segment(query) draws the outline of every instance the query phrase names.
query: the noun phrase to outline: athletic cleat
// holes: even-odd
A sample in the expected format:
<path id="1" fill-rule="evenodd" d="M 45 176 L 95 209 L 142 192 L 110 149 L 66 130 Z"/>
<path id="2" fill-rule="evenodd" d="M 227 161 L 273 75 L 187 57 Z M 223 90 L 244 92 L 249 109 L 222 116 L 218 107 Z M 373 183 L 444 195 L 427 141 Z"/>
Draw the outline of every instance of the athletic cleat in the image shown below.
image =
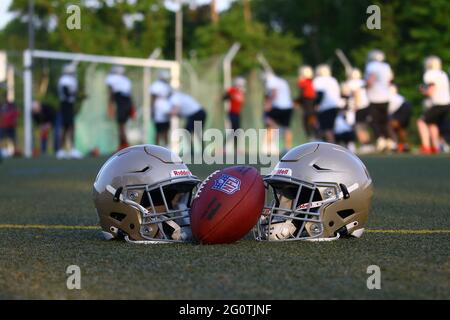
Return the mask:
<path id="1" fill-rule="evenodd" d="M 386 151 L 388 147 L 388 143 L 387 139 L 383 138 L 379 138 L 377 141 L 376 151 L 381 153 Z"/>
<path id="2" fill-rule="evenodd" d="M 65 150 L 59 150 L 56 154 L 56 158 L 59 160 L 67 159 L 67 154 Z"/>
<path id="3" fill-rule="evenodd" d="M 421 154 L 424 155 L 430 155 L 434 154 L 433 149 L 431 147 L 421 146 L 420 151 Z"/>
<path id="4" fill-rule="evenodd" d="M 397 152 L 400 153 L 406 153 L 410 152 L 410 149 L 408 145 L 406 144 L 398 144 L 397 148 Z"/>
<path id="5" fill-rule="evenodd" d="M 83 158 L 83 155 L 78 150 L 74 149 L 72 149 L 70 153 L 70 158 L 72 159 L 76 159 L 78 160 Z"/>
<path id="6" fill-rule="evenodd" d="M 440 148 L 442 153 L 446 153 L 446 154 L 450 153 L 450 146 L 446 143 L 445 142 L 441 144 Z"/>
<path id="7" fill-rule="evenodd" d="M 376 148 L 374 146 L 370 145 L 363 145 L 359 148 L 358 153 L 359 154 L 363 155 L 375 153 L 376 152 Z"/>
<path id="8" fill-rule="evenodd" d="M 393 151 L 395 152 L 397 149 L 397 143 L 391 139 L 387 139 L 386 141 L 386 145 L 388 150 Z"/>
<path id="9" fill-rule="evenodd" d="M 353 142 L 349 143 L 347 147 L 351 152 L 356 154 L 357 150 L 355 143 L 351 143 Z"/>

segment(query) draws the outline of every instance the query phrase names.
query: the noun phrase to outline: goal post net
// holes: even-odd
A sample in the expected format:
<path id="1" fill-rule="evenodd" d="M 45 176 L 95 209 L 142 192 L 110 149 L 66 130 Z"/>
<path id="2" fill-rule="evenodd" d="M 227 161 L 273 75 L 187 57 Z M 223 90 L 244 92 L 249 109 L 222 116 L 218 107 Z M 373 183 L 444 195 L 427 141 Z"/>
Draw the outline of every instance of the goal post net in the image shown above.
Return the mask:
<path id="1" fill-rule="evenodd" d="M 24 149 L 26 157 L 31 157 L 33 153 L 33 139 L 32 102 L 39 95 L 36 91 L 36 86 L 33 82 L 33 72 L 38 73 L 39 61 L 46 61 L 45 66 L 51 64 L 57 68 L 50 73 L 50 77 L 58 77 L 63 63 L 77 63 L 84 72 L 78 75 L 78 82 L 83 85 L 78 89 L 85 94 L 75 120 L 75 147 L 85 155 L 96 148 L 102 154 L 110 154 L 118 148 L 117 134 L 117 126 L 115 120 L 109 119 L 107 115 L 108 91 L 105 80 L 111 66 L 120 65 L 127 68 L 127 75 L 133 83 L 132 97 L 136 108 L 136 119 L 129 122 L 127 126 L 127 134 L 132 144 L 144 143 L 153 143 L 154 134 L 150 116 L 150 96 L 148 89 L 155 78 L 158 70 L 165 69 L 171 72 L 171 84 L 174 89 L 180 88 L 180 65 L 176 61 L 95 55 L 40 50 L 24 51 Z M 177 141 L 171 141 L 172 150 L 178 150 Z M 172 122 L 172 129 L 178 128 L 178 120 Z M 53 79 L 53 84 L 58 80 Z M 81 74 L 85 75 L 80 79 Z"/>

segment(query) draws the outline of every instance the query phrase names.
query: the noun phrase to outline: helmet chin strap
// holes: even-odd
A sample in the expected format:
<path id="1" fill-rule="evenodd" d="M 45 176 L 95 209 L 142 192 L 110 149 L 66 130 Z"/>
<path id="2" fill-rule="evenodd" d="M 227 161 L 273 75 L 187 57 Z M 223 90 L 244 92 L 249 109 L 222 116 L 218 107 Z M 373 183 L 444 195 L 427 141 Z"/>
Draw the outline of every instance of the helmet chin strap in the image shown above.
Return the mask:
<path id="1" fill-rule="evenodd" d="M 173 221 L 167 221 L 163 223 L 165 223 L 170 226 L 174 230 L 171 236 L 172 238 L 173 241 L 168 241 L 160 240 L 161 241 L 156 240 L 152 240 L 136 241 L 130 239 L 128 235 L 124 236 L 127 243 L 135 244 L 140 245 L 145 245 L 166 244 L 173 243 L 174 240 L 175 241 L 177 242 L 184 241 L 191 239 L 192 237 L 190 230 L 186 230 L 189 228 L 181 227 L 176 223 Z M 162 227 L 161 225 L 160 228 Z"/>
<path id="2" fill-rule="evenodd" d="M 174 230 L 171 236 L 173 240 L 178 241 L 186 241 L 192 239 L 192 233 L 188 227 L 182 227 L 175 222 L 173 221 L 167 221 L 166 224 L 170 226 Z"/>
<path id="3" fill-rule="evenodd" d="M 188 217 L 184 217 L 186 218 L 181 218 L 176 220 L 176 222 L 172 220 L 167 221 L 166 223 L 174 230 L 171 236 L 173 240 L 177 241 L 181 241 L 185 242 L 193 239 L 192 230 L 191 232 L 190 223 L 190 218 Z M 175 209 L 188 211 L 188 206 L 184 204 L 178 204 L 176 208 Z"/>
<path id="4" fill-rule="evenodd" d="M 286 240 L 292 237 L 293 237 L 294 234 L 297 228 L 295 226 L 292 222 L 292 220 L 286 220 L 288 221 L 276 223 L 271 225 L 271 229 L 269 231 L 269 240 L 272 241 L 282 240 Z"/>
<path id="5" fill-rule="evenodd" d="M 365 228 L 360 228 L 362 229 L 358 229 L 352 232 L 351 235 L 352 236 L 356 238 L 361 238 L 365 231 Z"/>
<path id="6" fill-rule="evenodd" d="M 171 221 L 164 222 L 175 230 L 173 231 L 171 236 L 173 240 L 172 242 L 168 241 L 162 241 L 164 240 L 159 241 L 157 240 L 149 241 L 151 240 L 137 241 L 131 240 L 127 234 L 125 237 L 125 241 L 128 243 L 140 245 L 149 245 L 168 244 L 173 243 L 173 241 L 174 241 L 178 242 L 182 241 L 185 242 L 188 240 L 192 239 L 192 233 L 190 229 L 190 228 L 185 227 L 181 227 L 176 223 L 172 221 Z"/>
<path id="7" fill-rule="evenodd" d="M 281 223 L 277 223 L 272 225 L 269 236 L 269 240 L 272 241 L 287 240 L 292 237 L 297 229 L 291 220 Z M 304 241 L 313 242 L 331 242 L 340 239 L 340 234 L 338 233 L 336 237 L 326 238 L 320 238 L 304 239 Z"/>

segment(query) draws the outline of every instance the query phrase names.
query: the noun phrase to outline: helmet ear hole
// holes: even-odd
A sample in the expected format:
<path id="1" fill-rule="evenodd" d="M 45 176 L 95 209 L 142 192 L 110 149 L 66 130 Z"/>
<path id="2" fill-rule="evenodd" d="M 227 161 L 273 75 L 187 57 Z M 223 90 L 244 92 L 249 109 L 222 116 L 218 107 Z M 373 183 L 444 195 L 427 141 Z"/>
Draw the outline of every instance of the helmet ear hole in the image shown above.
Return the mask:
<path id="1" fill-rule="evenodd" d="M 345 220 L 346 219 L 354 214 L 355 214 L 355 210 L 351 209 L 346 209 L 348 210 L 342 210 L 337 212 L 337 213 L 341 218 Z"/>
<path id="2" fill-rule="evenodd" d="M 110 212 L 110 217 L 119 222 L 121 222 L 126 218 L 126 214 L 114 212 L 112 212 L 111 214 Z"/>

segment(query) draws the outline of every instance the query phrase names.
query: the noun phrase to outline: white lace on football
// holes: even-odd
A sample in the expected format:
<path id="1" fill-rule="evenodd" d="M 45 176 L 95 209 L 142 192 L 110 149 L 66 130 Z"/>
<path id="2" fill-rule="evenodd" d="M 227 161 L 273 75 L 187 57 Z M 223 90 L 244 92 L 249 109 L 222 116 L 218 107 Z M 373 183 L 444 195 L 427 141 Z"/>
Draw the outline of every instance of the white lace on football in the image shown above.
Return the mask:
<path id="1" fill-rule="evenodd" d="M 205 179 L 198 188 L 196 195 L 195 195 L 194 199 L 197 199 L 200 195 L 202 191 L 208 182 L 216 175 L 221 171 L 218 170 L 214 172 Z"/>

